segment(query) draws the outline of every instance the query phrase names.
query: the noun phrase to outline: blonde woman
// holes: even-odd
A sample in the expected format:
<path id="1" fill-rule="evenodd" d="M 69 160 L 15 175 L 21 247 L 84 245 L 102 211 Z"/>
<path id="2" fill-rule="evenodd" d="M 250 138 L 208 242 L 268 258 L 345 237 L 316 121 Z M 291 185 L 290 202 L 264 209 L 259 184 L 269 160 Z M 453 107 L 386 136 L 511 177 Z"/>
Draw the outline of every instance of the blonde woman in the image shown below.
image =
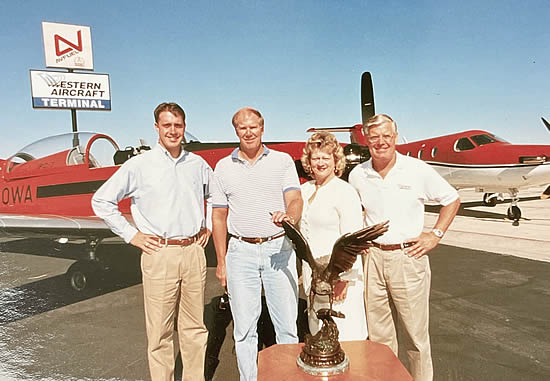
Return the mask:
<path id="1" fill-rule="evenodd" d="M 312 135 L 306 144 L 301 160 L 305 171 L 314 179 L 302 185 L 301 190 L 304 203 L 300 227 L 301 232 L 310 245 L 314 258 L 321 263 L 328 263 L 333 245 L 338 238 L 345 233 L 357 231 L 363 227 L 363 220 L 360 199 L 354 188 L 339 178 L 345 169 L 345 160 L 342 147 L 333 134 L 326 132 L 317 132 Z M 342 282 L 337 289 L 335 296 L 334 310 L 344 313 L 345 319 L 334 318 L 338 328 L 340 341 L 362 340 L 367 338 L 367 330 L 363 295 L 364 291 L 363 274 L 361 256 L 350 271 L 341 275 Z M 303 282 L 305 293 L 309 294 L 311 283 L 311 269 L 307 263 L 303 261 Z M 312 334 L 316 334 L 322 325 L 312 310 L 308 309 L 309 328 Z M 313 307 L 315 311 L 329 305 L 327 297 L 316 296 Z"/>

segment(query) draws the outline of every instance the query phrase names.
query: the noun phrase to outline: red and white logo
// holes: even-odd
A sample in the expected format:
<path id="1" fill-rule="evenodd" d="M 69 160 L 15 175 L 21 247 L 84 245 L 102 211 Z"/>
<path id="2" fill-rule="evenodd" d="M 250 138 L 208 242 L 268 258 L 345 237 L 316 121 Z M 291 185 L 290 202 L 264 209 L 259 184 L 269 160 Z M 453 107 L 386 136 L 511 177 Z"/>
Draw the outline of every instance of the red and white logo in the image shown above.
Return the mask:
<path id="1" fill-rule="evenodd" d="M 58 57 L 73 50 L 73 49 L 81 52 L 83 51 L 82 38 L 82 31 L 78 29 L 77 34 L 77 42 L 76 44 L 64 38 L 58 34 L 54 34 L 54 39 L 56 54 Z M 63 50 L 61 50 L 60 42 L 69 46 Z"/>
<path id="2" fill-rule="evenodd" d="M 91 31 L 89 26 L 66 24 L 47 22 L 42 22 L 45 57 L 47 67 L 75 69 L 93 70 L 93 57 L 92 50 Z"/>

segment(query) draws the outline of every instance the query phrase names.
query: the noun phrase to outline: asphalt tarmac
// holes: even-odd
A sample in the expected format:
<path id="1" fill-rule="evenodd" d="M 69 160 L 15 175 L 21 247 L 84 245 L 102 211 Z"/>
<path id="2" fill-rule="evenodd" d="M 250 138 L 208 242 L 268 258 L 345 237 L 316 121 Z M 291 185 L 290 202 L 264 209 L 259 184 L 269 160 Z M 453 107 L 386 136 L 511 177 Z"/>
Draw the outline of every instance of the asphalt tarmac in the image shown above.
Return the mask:
<path id="1" fill-rule="evenodd" d="M 463 207 L 442 243 L 431 252 L 432 282 L 430 327 L 435 375 L 435 380 L 550 380 L 550 201 L 537 200 L 537 190 L 519 202 L 525 217 L 516 228 L 505 217 L 507 204 L 503 203 L 493 208 L 481 206 L 478 194 L 461 192 Z M 84 255 L 81 245 L 71 243 L 62 245 L 49 241 L 29 239 L 16 240 L 4 239 L 0 243 L 0 380 L 149 380 L 147 364 L 142 294 L 138 253 L 129 246 L 113 243 L 101 245 L 98 254 L 105 258 L 111 269 L 108 276 L 85 293 L 71 291 L 64 274 L 77 257 Z M 225 337 L 217 337 L 223 342 L 219 354 L 219 364 L 212 379 L 228 381 L 238 380 L 230 321 L 223 321 L 227 325 Z M 208 269 L 205 316 L 209 329 L 213 330 L 216 322 L 217 298 L 223 292 L 215 277 L 215 267 Z M 430 227 L 436 217 L 437 207 L 427 207 L 426 226 Z M 210 256 L 209 266 L 215 265 Z"/>

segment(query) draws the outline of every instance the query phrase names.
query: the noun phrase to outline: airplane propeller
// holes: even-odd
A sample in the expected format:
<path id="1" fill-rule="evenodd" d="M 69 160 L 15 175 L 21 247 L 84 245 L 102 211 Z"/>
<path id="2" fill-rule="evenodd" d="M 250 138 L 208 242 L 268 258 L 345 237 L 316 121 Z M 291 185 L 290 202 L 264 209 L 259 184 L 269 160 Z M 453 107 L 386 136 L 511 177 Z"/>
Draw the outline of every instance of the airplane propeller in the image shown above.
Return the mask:
<path id="1" fill-rule="evenodd" d="M 541 119 L 543 123 L 550 132 L 550 123 L 543 117 L 541 117 Z"/>
<path id="2" fill-rule="evenodd" d="M 361 102 L 362 120 L 363 126 L 367 120 L 375 114 L 374 92 L 373 91 L 372 78 L 370 72 L 363 72 L 361 79 Z"/>

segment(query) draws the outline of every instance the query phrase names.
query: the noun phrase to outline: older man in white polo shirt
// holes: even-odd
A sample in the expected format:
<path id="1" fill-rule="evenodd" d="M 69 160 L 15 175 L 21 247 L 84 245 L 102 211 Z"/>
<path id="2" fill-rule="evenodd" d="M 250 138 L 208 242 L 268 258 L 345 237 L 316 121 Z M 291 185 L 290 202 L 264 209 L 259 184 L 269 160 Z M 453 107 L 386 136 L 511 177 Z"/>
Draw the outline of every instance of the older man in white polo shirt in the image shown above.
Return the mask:
<path id="1" fill-rule="evenodd" d="M 234 323 L 234 337 L 240 380 L 257 380 L 257 324 L 261 311 L 262 285 L 264 290 L 270 316 L 275 329 L 277 343 L 298 343 L 296 320 L 298 293 L 296 260 L 291 241 L 285 237 L 281 224 L 283 220 L 298 221 L 302 211 L 302 201 L 299 180 L 293 160 L 288 154 L 269 149 L 262 144 L 264 121 L 259 111 L 251 108 L 243 108 L 235 114 L 232 121 L 241 145 L 229 156 L 224 158 L 217 163 L 214 173 L 213 202 L 213 237 L 217 254 L 217 276 L 223 286 L 227 286 Z M 227 235 L 231 238 L 227 244 Z"/>
<path id="2" fill-rule="evenodd" d="M 366 224 L 370 225 L 389 220 L 389 230 L 375 242 L 366 259 L 365 270 L 366 288 L 365 293 L 369 339 L 389 345 L 396 355 L 398 351 L 396 328 L 397 321 L 401 319 L 406 337 L 405 341 L 412 375 L 416 381 L 433 380 L 433 372 L 429 333 L 429 299 L 431 272 L 427 253 L 437 245 L 454 218 L 460 204 L 457 192 L 432 168 L 421 160 L 399 154 L 396 150 L 397 134 L 397 125 L 388 115 L 378 114 L 369 119 L 365 125 L 364 130 L 371 155 L 371 159 L 354 168 L 349 176 L 349 181 L 359 192 L 365 211 Z M 442 205 L 438 219 L 430 232 L 424 232 L 424 201 L 435 201 Z"/>

